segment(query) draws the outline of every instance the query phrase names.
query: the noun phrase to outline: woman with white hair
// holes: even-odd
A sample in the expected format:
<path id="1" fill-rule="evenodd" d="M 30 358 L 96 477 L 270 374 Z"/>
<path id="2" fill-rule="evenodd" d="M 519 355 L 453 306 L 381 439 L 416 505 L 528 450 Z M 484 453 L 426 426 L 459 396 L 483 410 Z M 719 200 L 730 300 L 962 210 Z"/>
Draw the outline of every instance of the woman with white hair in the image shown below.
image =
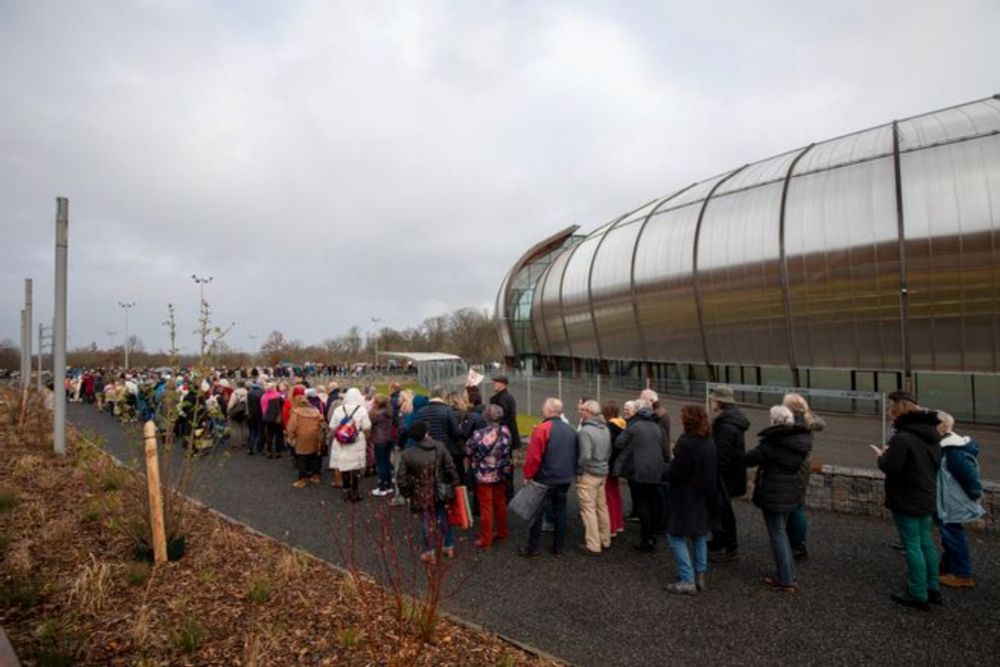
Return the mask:
<path id="1" fill-rule="evenodd" d="M 800 467 L 811 450 L 812 436 L 807 427 L 795 423 L 794 413 L 787 407 L 778 404 L 770 409 L 770 426 L 759 433 L 760 441 L 758 446 L 744 455 L 745 467 L 758 467 L 753 493 L 753 502 L 762 510 L 776 566 L 775 576 L 764 576 L 764 585 L 777 592 L 794 593 L 798 591 L 795 575 L 793 555 L 787 532 L 788 515 L 794 511 L 804 502 L 804 493 L 799 476 Z"/>
<path id="2" fill-rule="evenodd" d="M 367 436 L 373 427 L 368 413 L 364 406 L 364 399 L 358 388 L 352 387 L 346 393 L 342 403 L 333 410 L 329 424 L 332 440 L 330 452 L 329 468 L 342 472 L 345 501 L 357 502 L 361 500 L 359 485 L 361 475 L 366 465 L 367 449 Z"/>
<path id="3" fill-rule="evenodd" d="M 806 536 L 808 525 L 804 503 L 789 515 L 787 531 L 795 560 L 802 560 L 808 557 L 808 550 L 806 544 Z M 823 419 L 813 413 L 806 399 L 798 393 L 788 393 L 783 398 L 782 404 L 791 410 L 796 424 L 803 425 L 809 429 L 813 434 L 825 428 L 825 423 Z M 799 471 L 799 478 L 805 494 L 808 489 L 809 482 L 811 475 L 811 458 L 807 455 L 802 464 Z"/>

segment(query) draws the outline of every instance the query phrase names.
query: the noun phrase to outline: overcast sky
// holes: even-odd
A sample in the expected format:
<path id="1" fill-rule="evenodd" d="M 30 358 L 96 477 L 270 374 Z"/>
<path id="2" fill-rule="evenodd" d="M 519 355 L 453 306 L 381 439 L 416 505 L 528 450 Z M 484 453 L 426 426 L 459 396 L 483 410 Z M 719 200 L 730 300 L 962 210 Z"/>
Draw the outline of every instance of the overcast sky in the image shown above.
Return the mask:
<path id="1" fill-rule="evenodd" d="M 55 196 L 70 198 L 70 347 L 122 338 L 123 320 L 117 301 L 136 301 L 129 324 L 150 351 L 167 347 L 166 303 L 176 303 L 184 345 L 190 350 L 198 299 L 191 273 L 215 276 L 207 291 L 221 323 L 236 322 L 230 343 L 249 349 L 274 328 L 305 342 L 317 342 L 382 317 L 381 325 L 406 326 L 462 306 L 490 306 L 503 275 L 528 245 L 570 223 L 590 229 L 652 198 L 727 169 L 817 140 L 1000 92 L 1000 3 L 995 0 L 784 2 L 610 2 L 144 1 L 0 0 L 0 338 L 17 339 L 24 277 L 35 278 L 36 320 L 52 318 Z"/>

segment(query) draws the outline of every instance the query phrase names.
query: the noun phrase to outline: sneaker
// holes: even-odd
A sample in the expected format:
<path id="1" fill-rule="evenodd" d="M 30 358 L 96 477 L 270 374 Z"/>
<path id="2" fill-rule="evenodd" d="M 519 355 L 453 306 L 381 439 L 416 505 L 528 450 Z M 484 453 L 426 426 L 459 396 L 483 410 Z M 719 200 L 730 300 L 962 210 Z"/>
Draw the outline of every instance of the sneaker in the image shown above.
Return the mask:
<path id="1" fill-rule="evenodd" d="M 386 495 L 386 492 L 384 490 L 375 488 L 371 492 L 371 496 L 381 497 Z"/>
<path id="2" fill-rule="evenodd" d="M 449 547 L 445 547 L 441 550 L 446 558 L 453 559 L 455 556 L 455 549 L 454 545 Z"/>
<path id="3" fill-rule="evenodd" d="M 724 563 L 733 562 L 739 559 L 739 552 L 736 550 L 723 549 L 709 553 L 709 561 L 713 563 Z"/>
<path id="4" fill-rule="evenodd" d="M 487 550 L 491 548 L 491 544 L 488 544 L 478 537 L 473 543 L 474 546 L 480 549 Z"/>
<path id="5" fill-rule="evenodd" d="M 677 594 L 696 595 L 697 591 L 696 584 L 693 582 L 675 582 L 665 586 L 663 590 L 668 593 Z"/>
<path id="6" fill-rule="evenodd" d="M 918 609 L 922 611 L 929 611 L 930 607 L 927 601 L 920 600 L 907 593 L 898 594 L 896 593 L 892 593 L 889 598 L 894 602 L 900 605 Z"/>
<path id="7" fill-rule="evenodd" d="M 307 480 L 305 479 L 300 479 L 296 481 L 291 485 L 295 488 L 300 489 L 305 488 L 307 484 Z"/>
<path id="8" fill-rule="evenodd" d="M 320 475 L 316 474 L 317 475 L 313 475 L 309 478 L 309 482 L 313 484 L 318 484 L 322 481 Z"/>
<path id="9" fill-rule="evenodd" d="M 764 576 L 763 581 L 764 585 L 769 589 L 776 592 L 789 593 L 797 593 L 799 589 L 796 583 L 788 584 L 782 584 L 777 578 L 769 576 Z"/>
<path id="10" fill-rule="evenodd" d="M 973 588 L 975 585 L 975 580 L 970 577 L 962 577 L 952 574 L 945 574 L 940 577 L 940 584 L 952 588 Z"/>
<path id="11" fill-rule="evenodd" d="M 435 561 L 434 551 L 429 551 L 427 552 L 423 552 L 420 557 L 421 561 L 429 565 L 433 565 Z"/>

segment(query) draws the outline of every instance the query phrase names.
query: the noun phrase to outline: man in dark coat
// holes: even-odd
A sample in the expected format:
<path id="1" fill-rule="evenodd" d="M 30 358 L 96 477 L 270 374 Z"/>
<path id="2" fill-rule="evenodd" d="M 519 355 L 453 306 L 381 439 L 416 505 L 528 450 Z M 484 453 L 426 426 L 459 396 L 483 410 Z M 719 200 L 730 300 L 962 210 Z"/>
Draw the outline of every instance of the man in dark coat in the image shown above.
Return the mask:
<path id="1" fill-rule="evenodd" d="M 425 423 L 431 438 L 443 444 L 451 456 L 455 465 L 456 470 L 464 471 L 464 449 L 460 447 L 461 435 L 461 428 L 454 410 L 444 401 L 444 391 L 442 387 L 434 387 L 431 391 L 429 403 L 414 416 L 414 423 Z"/>
<path id="2" fill-rule="evenodd" d="M 891 595 L 892 600 L 902 605 L 927 610 L 929 602 L 941 604 L 938 551 L 931 534 L 932 517 L 936 509 L 937 480 L 941 457 L 940 436 L 937 427 L 939 420 L 937 413 L 922 410 L 916 403 L 916 399 L 908 392 L 898 391 L 889 395 L 889 415 L 893 420 L 895 433 L 884 448 L 872 446 L 878 455 L 877 465 L 885 475 L 885 506 L 892 512 L 906 559 L 908 572 L 908 584 L 905 593 Z"/>
<path id="3" fill-rule="evenodd" d="M 656 534 L 661 529 L 663 513 L 661 485 L 670 455 L 659 421 L 649 402 L 641 399 L 635 402 L 638 409 L 629 419 L 625 430 L 617 437 L 614 446 L 620 452 L 616 460 L 615 474 L 634 482 L 635 495 L 633 502 L 639 514 L 641 540 L 635 547 L 639 551 L 650 552 L 655 549 Z"/>
<path id="4" fill-rule="evenodd" d="M 492 379 L 493 383 L 494 393 L 490 398 L 490 404 L 498 405 L 504 410 L 504 414 L 502 424 L 508 427 L 512 437 L 512 448 L 516 449 L 520 447 L 521 443 L 517 425 L 517 410 L 516 401 L 508 389 L 509 381 L 506 376 L 497 376 Z"/>
<path id="5" fill-rule="evenodd" d="M 735 515 L 732 509 L 731 499 L 746 495 L 746 471 L 743 461 L 745 449 L 745 433 L 751 423 L 736 406 L 733 391 L 728 385 L 718 385 L 710 391 L 711 407 L 715 416 L 712 425 L 712 434 L 716 446 L 718 471 L 720 482 L 719 528 L 713 531 L 712 539 L 709 545 L 710 557 L 713 562 L 729 562 L 738 559 L 738 534 Z"/>

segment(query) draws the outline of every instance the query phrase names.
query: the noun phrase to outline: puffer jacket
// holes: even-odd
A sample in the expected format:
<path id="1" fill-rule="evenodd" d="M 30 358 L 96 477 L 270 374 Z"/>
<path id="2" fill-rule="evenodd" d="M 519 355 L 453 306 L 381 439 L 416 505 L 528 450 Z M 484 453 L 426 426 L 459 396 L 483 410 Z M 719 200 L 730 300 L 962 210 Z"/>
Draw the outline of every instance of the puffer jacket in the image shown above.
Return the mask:
<path id="1" fill-rule="evenodd" d="M 670 459 L 670 454 L 666 444 L 665 435 L 654 412 L 648 408 L 642 408 L 628 420 L 626 428 L 616 439 L 614 446 L 619 452 L 616 459 L 615 474 L 637 483 L 660 483 Z"/>
<path id="2" fill-rule="evenodd" d="M 935 412 L 918 410 L 900 415 L 893 423 L 897 433 L 889 440 L 887 449 L 879 458 L 877 463 L 880 470 L 885 473 L 885 506 L 892 511 L 909 516 L 920 517 L 933 514 L 937 507 L 937 479 L 941 456 L 940 437 L 936 429 L 939 420 Z"/>
<path id="3" fill-rule="evenodd" d="M 343 471 L 362 470 L 366 467 L 367 459 L 367 433 L 371 431 L 372 425 L 369 416 L 363 405 L 363 398 L 358 388 L 351 388 L 346 393 L 343 403 L 339 405 L 332 411 L 329 426 L 332 435 L 345 417 L 351 417 L 357 431 L 357 438 L 354 443 L 342 444 L 333 439 L 330 452 L 329 467 Z"/>
<path id="4" fill-rule="evenodd" d="M 446 449 L 455 456 L 462 454 L 460 446 L 461 436 L 461 430 L 454 410 L 440 399 L 434 398 L 429 401 L 427 405 L 415 415 L 414 422 L 426 422 L 429 436 L 445 445 Z"/>
<path id="5" fill-rule="evenodd" d="M 812 432 L 806 426 L 797 424 L 787 425 L 780 424 L 768 427 L 759 433 L 760 441 L 758 446 L 744 455 L 743 460 L 746 467 L 759 467 L 753 494 L 753 503 L 764 510 L 772 512 L 792 512 L 804 503 L 805 490 L 798 472 L 812 448 L 813 438 Z"/>
<path id="6" fill-rule="evenodd" d="M 442 443 L 436 441 L 429 437 L 426 437 L 405 450 L 402 457 L 399 485 L 401 494 L 410 500 L 410 507 L 413 512 L 433 511 L 439 503 L 435 497 L 435 482 L 439 481 L 453 485 L 457 484 L 459 479 L 453 460 Z"/>
<path id="7" fill-rule="evenodd" d="M 734 405 L 727 404 L 714 419 L 712 425 L 712 434 L 716 447 L 719 476 L 730 497 L 735 498 L 745 495 L 747 488 L 745 466 L 742 459 L 745 451 L 745 433 L 750 425 L 749 419 Z"/>

